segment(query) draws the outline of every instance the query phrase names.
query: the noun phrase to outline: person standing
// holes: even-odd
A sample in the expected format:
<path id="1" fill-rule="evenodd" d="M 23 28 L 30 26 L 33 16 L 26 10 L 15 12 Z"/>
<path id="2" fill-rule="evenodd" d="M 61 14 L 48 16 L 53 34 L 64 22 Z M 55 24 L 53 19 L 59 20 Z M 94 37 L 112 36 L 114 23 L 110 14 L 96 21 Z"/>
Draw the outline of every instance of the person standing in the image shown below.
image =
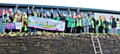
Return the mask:
<path id="1" fill-rule="evenodd" d="M 13 22 L 21 22 L 21 16 L 22 18 L 21 14 L 21 11 L 19 9 L 18 11 L 14 16 Z"/>
<path id="2" fill-rule="evenodd" d="M 109 29 L 109 22 L 105 19 L 103 23 L 104 23 L 104 27 L 105 33 L 108 33 Z"/>
<path id="3" fill-rule="evenodd" d="M 37 8 L 35 12 L 34 11 L 35 6 L 33 6 L 31 10 L 32 17 L 33 16 L 39 17 L 39 10 Z"/>
<path id="4" fill-rule="evenodd" d="M 117 23 L 114 17 L 110 22 L 111 26 L 111 31 L 113 34 L 117 34 L 117 28 L 116 30 L 117 24 Z"/>
<path id="5" fill-rule="evenodd" d="M 89 32 L 95 33 L 95 23 L 93 15 L 90 19 L 90 23 Z"/>
<path id="6" fill-rule="evenodd" d="M 91 25 L 94 25 L 93 32 L 96 33 L 96 27 L 97 23 L 94 17 L 92 17 L 92 21 L 95 23 Z"/>
<path id="7" fill-rule="evenodd" d="M 100 15 L 98 22 L 98 26 L 97 24 L 98 28 L 98 32 L 100 33 L 103 33 L 103 21 Z"/>
<path id="8" fill-rule="evenodd" d="M 31 16 L 32 16 L 32 12 L 30 8 L 28 6 L 27 9 L 26 13 L 28 17 Z"/>
<path id="9" fill-rule="evenodd" d="M 60 18 L 60 22 L 61 21 L 65 22 L 65 28 L 64 32 L 67 32 L 67 21 L 64 13 L 60 14 L 60 10 L 58 8 L 57 10 L 58 14 Z"/>
<path id="10" fill-rule="evenodd" d="M 73 14 L 72 19 L 72 24 L 71 29 L 71 33 L 76 33 L 76 15 Z"/>
<path id="11" fill-rule="evenodd" d="M 79 33 L 84 32 L 83 25 L 83 19 L 80 14 L 76 17 L 78 18 L 77 21 L 77 33 Z"/>
<path id="12" fill-rule="evenodd" d="M 76 24 L 77 28 L 76 26 L 76 32 L 79 33 L 84 32 L 83 24 L 83 20 L 82 15 L 80 12 L 80 8 L 77 9 L 77 15 L 78 13 L 76 21 L 77 23 L 76 22 L 77 26 Z"/>
<path id="13" fill-rule="evenodd" d="M 89 32 L 90 21 L 86 14 L 84 14 L 84 19 L 83 20 L 84 24 L 83 22 L 84 26 L 84 31 L 85 33 Z"/>
<path id="14" fill-rule="evenodd" d="M 70 16 L 66 18 L 67 22 L 68 22 L 67 27 L 67 33 L 71 33 L 71 30 L 73 26 L 72 27 L 73 21 L 71 14 Z"/>
<path id="15" fill-rule="evenodd" d="M 22 20 L 22 32 L 27 32 L 27 28 L 28 22 L 28 18 L 26 13 L 23 13 Z"/>

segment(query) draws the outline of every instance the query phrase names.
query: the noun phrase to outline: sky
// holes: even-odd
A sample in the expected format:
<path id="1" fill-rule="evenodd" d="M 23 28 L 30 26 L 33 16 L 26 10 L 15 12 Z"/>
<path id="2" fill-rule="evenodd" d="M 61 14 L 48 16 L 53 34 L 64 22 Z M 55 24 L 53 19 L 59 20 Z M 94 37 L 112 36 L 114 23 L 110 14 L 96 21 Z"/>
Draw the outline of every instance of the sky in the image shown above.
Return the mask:
<path id="1" fill-rule="evenodd" d="M 120 7 L 117 5 L 120 5 L 120 4 L 119 0 L 8 0 L 10 1 L 6 0 L 0 0 L 0 3 L 6 3 L 17 4 L 15 3 L 24 4 L 30 4 L 43 5 L 50 5 L 59 6 L 63 6 L 76 7 L 90 8 L 100 9 L 109 10 L 111 10 L 120 11 Z"/>

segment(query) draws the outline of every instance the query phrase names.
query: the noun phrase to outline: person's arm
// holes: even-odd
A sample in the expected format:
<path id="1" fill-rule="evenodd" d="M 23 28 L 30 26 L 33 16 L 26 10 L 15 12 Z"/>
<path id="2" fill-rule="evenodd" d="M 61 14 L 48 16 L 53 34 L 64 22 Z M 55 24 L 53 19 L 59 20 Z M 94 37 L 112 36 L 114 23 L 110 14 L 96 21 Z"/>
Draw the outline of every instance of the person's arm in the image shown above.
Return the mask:
<path id="1" fill-rule="evenodd" d="M 68 16 L 72 15 L 71 14 L 71 12 L 69 8 L 68 10 Z"/>
<path id="2" fill-rule="evenodd" d="M 27 11 L 26 12 L 27 16 L 29 16 L 29 9 L 30 11 L 29 7 L 27 7 Z"/>
<path id="3" fill-rule="evenodd" d="M 33 17 L 34 15 L 34 5 L 31 10 L 31 13 Z"/>
<path id="4" fill-rule="evenodd" d="M 53 9 L 51 9 L 51 17 L 50 15 L 51 19 L 53 19 L 54 15 L 53 14 Z"/>
<path id="5" fill-rule="evenodd" d="M 58 8 L 57 10 L 59 17 L 61 17 L 60 10 Z"/>
<path id="6" fill-rule="evenodd" d="M 80 14 L 80 8 L 78 8 L 77 11 L 77 15 Z"/>
<path id="7" fill-rule="evenodd" d="M 7 14 L 8 13 L 4 14 L 4 17 L 8 16 L 7 15 Z M 1 19 L 3 16 L 0 16 Z"/>

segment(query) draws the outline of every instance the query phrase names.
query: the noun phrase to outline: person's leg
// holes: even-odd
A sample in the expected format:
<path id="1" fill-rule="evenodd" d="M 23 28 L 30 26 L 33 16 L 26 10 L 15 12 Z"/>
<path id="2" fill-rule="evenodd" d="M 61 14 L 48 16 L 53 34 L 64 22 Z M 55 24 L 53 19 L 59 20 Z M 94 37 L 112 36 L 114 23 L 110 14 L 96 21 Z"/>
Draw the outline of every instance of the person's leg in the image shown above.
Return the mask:
<path id="1" fill-rule="evenodd" d="M 74 33 L 76 33 L 76 27 L 74 27 Z"/>
<path id="2" fill-rule="evenodd" d="M 102 33 L 101 25 L 98 29 L 99 33 Z"/>
<path id="3" fill-rule="evenodd" d="M 103 27 L 101 25 L 100 32 L 103 33 Z"/>
<path id="4" fill-rule="evenodd" d="M 70 33 L 74 32 L 73 31 L 73 27 L 70 28 Z"/>
<path id="5" fill-rule="evenodd" d="M 71 33 L 75 33 L 75 27 L 73 27 L 73 32 Z"/>
<path id="6" fill-rule="evenodd" d="M 24 27 L 23 26 L 21 30 L 23 31 L 20 32 L 24 32 Z"/>
<path id="7" fill-rule="evenodd" d="M 108 33 L 108 28 L 105 28 L 105 33 Z"/>
<path id="8" fill-rule="evenodd" d="M 79 29 L 80 31 L 79 27 L 80 26 L 76 27 L 76 33 L 79 33 Z"/>
<path id="9" fill-rule="evenodd" d="M 113 35 L 113 28 L 111 28 L 111 32 Z"/>
<path id="10" fill-rule="evenodd" d="M 89 26 L 87 26 L 86 31 L 87 32 L 89 32 Z"/>
<path id="11" fill-rule="evenodd" d="M 66 31 L 68 34 L 69 32 L 69 28 L 67 26 Z"/>
<path id="12" fill-rule="evenodd" d="M 105 30 L 105 33 L 107 33 L 107 28 L 103 29 Z"/>
<path id="13" fill-rule="evenodd" d="M 6 31 L 4 32 L 9 33 L 9 30 L 7 29 L 4 30 Z"/>
<path id="14" fill-rule="evenodd" d="M 101 33 L 103 33 L 103 29 L 104 29 L 102 25 L 101 29 Z"/>
<path id="15" fill-rule="evenodd" d="M 117 34 L 117 30 L 118 29 L 114 28 L 114 32 L 116 33 L 113 34 Z"/>
<path id="16" fill-rule="evenodd" d="M 115 28 L 113 28 L 113 34 L 115 34 Z"/>
<path id="17" fill-rule="evenodd" d="M 69 33 L 71 33 L 71 27 L 68 28 Z"/>
<path id="18" fill-rule="evenodd" d="M 82 28 L 82 32 L 84 32 L 84 27 L 80 27 Z"/>
<path id="19" fill-rule="evenodd" d="M 80 25 L 79 27 L 79 33 L 83 32 L 82 31 L 82 27 Z"/>
<path id="20" fill-rule="evenodd" d="M 96 27 L 93 28 L 94 32 L 95 34 L 96 32 Z"/>
<path id="21" fill-rule="evenodd" d="M 87 31 L 87 26 L 85 26 L 84 29 L 84 33 L 88 32 Z"/>

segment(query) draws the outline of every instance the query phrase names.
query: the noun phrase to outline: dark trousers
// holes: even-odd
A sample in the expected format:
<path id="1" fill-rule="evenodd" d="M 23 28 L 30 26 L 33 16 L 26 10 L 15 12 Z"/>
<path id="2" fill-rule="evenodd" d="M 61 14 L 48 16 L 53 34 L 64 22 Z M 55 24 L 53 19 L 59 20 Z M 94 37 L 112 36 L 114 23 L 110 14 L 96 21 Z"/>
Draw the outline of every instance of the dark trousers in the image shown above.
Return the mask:
<path id="1" fill-rule="evenodd" d="M 76 28 L 76 33 L 79 33 L 84 32 L 84 28 L 80 26 L 79 26 L 77 27 Z"/>
<path id="2" fill-rule="evenodd" d="M 10 32 L 10 29 L 5 29 L 5 32 L 8 33 Z"/>
<path id="3" fill-rule="evenodd" d="M 66 29 L 66 33 L 70 33 L 70 29 L 72 28 L 68 27 Z"/>
<path id="4" fill-rule="evenodd" d="M 98 27 L 98 31 L 99 33 L 103 33 L 103 26 L 99 26 L 101 27 Z"/>
<path id="5" fill-rule="evenodd" d="M 22 27 L 22 32 L 26 32 L 27 34 L 28 30 L 26 31 L 24 31 L 25 27 Z"/>
<path id="6" fill-rule="evenodd" d="M 67 33 L 70 33 L 71 31 L 71 27 L 68 27 L 67 29 Z"/>
<path id="7" fill-rule="evenodd" d="M 105 28 L 105 33 L 108 33 L 108 28 Z"/>
<path id="8" fill-rule="evenodd" d="M 77 31 L 76 27 L 71 27 L 69 28 L 68 29 L 69 33 L 76 33 L 76 29 Z"/>
<path id="9" fill-rule="evenodd" d="M 7 33 L 12 32 L 17 32 L 21 30 L 18 29 L 5 29 L 6 34 Z"/>
<path id="10" fill-rule="evenodd" d="M 94 33 L 94 28 L 89 28 L 89 32 L 92 33 Z"/>
<path id="11" fill-rule="evenodd" d="M 96 32 L 96 28 L 97 27 L 93 28 L 95 34 Z"/>
<path id="12" fill-rule="evenodd" d="M 76 33 L 76 27 L 72 27 L 70 31 L 72 33 Z"/>

